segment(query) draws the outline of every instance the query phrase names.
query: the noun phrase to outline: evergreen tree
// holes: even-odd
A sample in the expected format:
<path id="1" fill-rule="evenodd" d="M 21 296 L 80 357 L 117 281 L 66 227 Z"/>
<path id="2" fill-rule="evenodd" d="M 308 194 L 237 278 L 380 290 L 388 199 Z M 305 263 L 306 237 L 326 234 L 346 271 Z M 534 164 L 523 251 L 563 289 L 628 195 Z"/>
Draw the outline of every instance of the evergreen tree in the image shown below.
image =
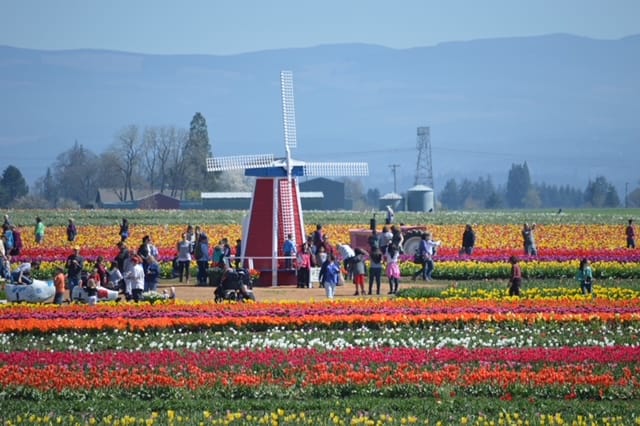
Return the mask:
<path id="1" fill-rule="evenodd" d="M 13 165 L 9 165 L 4 171 L 0 180 L 0 206 L 4 207 L 8 207 L 18 198 L 26 195 L 29 189 L 23 176 L 19 169 Z"/>
<path id="2" fill-rule="evenodd" d="M 500 196 L 497 191 L 493 191 L 487 198 L 485 201 L 485 208 L 490 209 L 498 209 L 502 208 L 504 204 L 503 200 Z"/>
<path id="3" fill-rule="evenodd" d="M 506 200 L 509 207 L 516 208 L 520 208 L 524 207 L 524 200 L 531 186 L 531 179 L 527 163 L 526 162 L 522 165 L 513 164 L 509 172 L 506 189 Z"/>
<path id="4" fill-rule="evenodd" d="M 613 184 L 609 184 L 607 191 L 605 202 L 605 206 L 608 207 L 619 207 L 620 205 L 620 199 L 616 190 Z"/>
<path id="5" fill-rule="evenodd" d="M 589 180 L 584 195 L 584 199 L 587 204 L 593 207 L 614 207 L 619 205 L 620 201 L 616 191 L 612 184 L 608 182 L 604 176 L 599 176 L 593 181 Z"/>
<path id="6" fill-rule="evenodd" d="M 459 208 L 459 196 L 458 187 L 456 182 L 453 178 L 448 180 L 445 184 L 444 189 L 440 193 L 439 199 L 443 207 L 450 210 L 455 210 Z"/>
<path id="7" fill-rule="evenodd" d="M 72 200 L 83 206 L 94 202 L 98 187 L 98 182 L 97 178 L 99 169 L 98 158 L 93 152 L 85 148 L 76 141 L 72 148 L 59 154 L 53 167 L 53 174 L 55 193 L 58 197 L 56 201 L 61 198 Z"/>
<path id="8" fill-rule="evenodd" d="M 189 189 L 198 191 L 213 187 L 214 175 L 207 172 L 206 165 L 206 158 L 212 156 L 211 148 L 206 121 L 203 115 L 198 111 L 191 120 L 189 134 L 183 157 L 185 162 L 184 166 L 187 184 Z"/>

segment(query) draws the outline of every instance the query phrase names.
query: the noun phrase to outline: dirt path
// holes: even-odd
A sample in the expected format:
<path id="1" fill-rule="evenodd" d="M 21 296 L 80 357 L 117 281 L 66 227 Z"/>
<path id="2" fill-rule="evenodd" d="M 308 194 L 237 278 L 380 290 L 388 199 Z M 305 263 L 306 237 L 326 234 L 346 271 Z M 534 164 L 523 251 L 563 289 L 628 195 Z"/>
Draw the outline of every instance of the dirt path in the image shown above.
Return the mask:
<path id="1" fill-rule="evenodd" d="M 254 293 L 258 301 L 301 301 L 326 300 L 325 290 L 319 287 L 315 283 L 315 287 L 310 289 L 303 289 L 292 286 L 270 287 L 254 287 Z M 179 283 L 175 280 L 161 280 L 159 287 L 159 291 L 175 287 L 177 299 L 187 301 L 212 301 L 214 297 L 214 287 L 195 286 L 194 284 L 187 285 L 183 283 Z M 369 298 L 380 298 L 389 297 L 387 294 L 389 287 L 388 283 L 383 282 L 381 288 L 381 295 L 363 296 L 354 296 L 355 288 L 352 283 L 348 282 L 343 286 L 337 287 L 336 294 L 336 299 Z M 420 281 L 414 282 L 410 282 L 401 283 L 400 288 L 415 287 L 446 287 L 449 283 L 445 281 L 425 283 Z"/>

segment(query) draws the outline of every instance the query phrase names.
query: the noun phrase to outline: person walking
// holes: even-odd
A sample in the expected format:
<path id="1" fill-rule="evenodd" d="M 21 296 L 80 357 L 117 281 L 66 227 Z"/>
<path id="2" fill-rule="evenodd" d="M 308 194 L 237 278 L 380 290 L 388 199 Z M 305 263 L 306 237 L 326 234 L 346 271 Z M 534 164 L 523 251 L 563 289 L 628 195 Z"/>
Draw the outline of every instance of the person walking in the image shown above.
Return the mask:
<path id="1" fill-rule="evenodd" d="M 537 256 L 537 250 L 535 242 L 535 233 L 536 225 L 534 222 L 531 226 L 526 223 L 523 226 L 522 233 L 524 249 L 524 254 L 527 256 Z"/>
<path id="2" fill-rule="evenodd" d="M 356 289 L 354 295 L 365 295 L 364 281 L 367 273 L 367 270 L 365 262 L 365 258 L 368 254 L 367 252 L 359 248 L 354 249 L 355 256 L 352 262 L 352 266 L 353 280 Z"/>
<path id="3" fill-rule="evenodd" d="M 509 282 L 509 288 L 508 292 L 509 296 L 520 296 L 520 289 L 522 281 L 522 272 L 519 264 L 519 260 L 514 256 L 510 256 L 509 262 L 511 265 L 511 276 Z"/>
<path id="4" fill-rule="evenodd" d="M 63 268 L 59 266 L 55 269 L 56 274 L 54 278 L 55 294 L 53 303 L 59 305 L 63 304 L 66 287 L 66 281 Z"/>
<path id="5" fill-rule="evenodd" d="M 119 234 L 122 242 L 125 242 L 129 236 L 129 223 L 128 219 L 122 217 L 122 221 L 120 225 Z"/>
<path id="6" fill-rule="evenodd" d="M 295 243 L 293 240 L 293 234 L 288 234 L 283 246 L 283 254 L 285 257 L 285 269 L 293 269 L 293 262 L 296 255 L 296 248 Z"/>
<path id="7" fill-rule="evenodd" d="M 462 245 L 461 254 L 472 255 L 476 241 L 476 236 L 475 232 L 470 224 L 466 224 L 462 237 Z"/>
<path id="8" fill-rule="evenodd" d="M 13 247 L 9 253 L 13 256 L 18 256 L 21 254 L 23 247 L 23 242 L 20 230 L 14 225 L 11 226 L 11 230 L 13 237 Z"/>
<path id="9" fill-rule="evenodd" d="M 580 282 L 580 284 L 583 295 L 588 295 L 592 294 L 593 278 L 593 272 L 588 259 L 584 258 L 580 261 L 579 268 L 575 278 Z"/>
<path id="10" fill-rule="evenodd" d="M 74 219 L 70 218 L 68 220 L 68 224 L 66 229 L 67 241 L 70 242 L 75 242 L 78 234 L 77 228 L 75 224 Z"/>
<path id="11" fill-rule="evenodd" d="M 415 281 L 420 274 L 425 281 L 431 281 L 433 271 L 435 268 L 435 263 L 433 259 L 436 253 L 437 248 L 441 245 L 441 241 L 434 241 L 432 238 L 431 233 L 427 232 L 427 233 L 422 234 L 418 250 L 418 255 L 421 262 L 421 269 L 414 273 L 412 278 Z"/>
<path id="12" fill-rule="evenodd" d="M 636 246 L 636 230 L 634 225 L 633 224 L 633 219 L 629 219 L 628 224 L 625 230 L 626 240 L 626 247 L 634 249 Z"/>
<path id="13" fill-rule="evenodd" d="M 377 248 L 372 251 L 370 256 L 369 277 L 369 282 L 368 295 L 372 295 L 372 289 L 374 281 L 376 282 L 376 294 L 380 295 L 381 280 L 382 266 L 382 252 Z"/>
<path id="14" fill-rule="evenodd" d="M 204 233 L 200 233 L 196 246 L 194 254 L 197 262 L 198 267 L 198 271 L 197 278 L 198 285 L 206 285 L 208 277 L 207 271 L 210 259 L 210 249 L 208 236 Z"/>
<path id="15" fill-rule="evenodd" d="M 325 290 L 326 295 L 328 299 L 333 300 L 335 296 L 336 287 L 340 279 L 341 270 L 339 264 L 336 260 L 334 255 L 330 254 L 322 265 L 320 270 L 319 279 L 323 286 Z"/>
<path id="16" fill-rule="evenodd" d="M 126 281 L 123 276 L 128 269 L 128 265 L 130 260 L 130 252 L 125 242 L 121 241 L 117 243 L 118 252 L 114 260 L 122 276 L 119 285 L 120 291 L 126 293 Z"/>
<path id="17" fill-rule="evenodd" d="M 183 282 L 183 276 L 185 279 L 186 284 L 189 284 L 190 272 L 190 264 L 192 259 L 191 254 L 191 245 L 189 241 L 186 233 L 182 233 L 182 239 L 177 243 L 176 250 L 178 254 L 177 260 L 179 271 L 179 282 Z"/>
<path id="18" fill-rule="evenodd" d="M 35 236 L 35 240 L 36 244 L 42 244 L 44 240 L 45 234 L 45 226 L 40 217 L 36 217 L 36 223 L 34 232 Z"/>
<path id="19" fill-rule="evenodd" d="M 296 256 L 297 276 L 297 288 L 310 288 L 310 277 L 311 259 L 310 250 L 308 246 L 307 242 L 302 244 L 300 251 L 298 251 Z"/>
<path id="20" fill-rule="evenodd" d="M 81 275 L 83 270 L 84 264 L 84 260 L 82 256 L 80 256 L 80 247 L 76 245 L 73 249 L 73 253 L 67 258 L 66 263 L 67 272 L 69 283 L 69 294 L 72 296 L 74 288 L 81 284 Z"/>

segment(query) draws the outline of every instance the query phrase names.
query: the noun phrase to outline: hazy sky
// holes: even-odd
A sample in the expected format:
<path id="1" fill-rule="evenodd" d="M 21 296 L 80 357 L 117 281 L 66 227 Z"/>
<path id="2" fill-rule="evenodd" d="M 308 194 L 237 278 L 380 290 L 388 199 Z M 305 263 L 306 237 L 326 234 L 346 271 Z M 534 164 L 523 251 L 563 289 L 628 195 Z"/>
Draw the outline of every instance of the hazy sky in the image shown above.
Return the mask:
<path id="1" fill-rule="evenodd" d="M 403 1 L 379 0 L 324 0 L 318 1 L 288 0 L 0 0 L 0 45 L 40 49 L 61 49 L 94 48 L 147 53 L 194 53 L 223 55 L 270 49 L 313 46 L 321 44 L 357 42 L 376 44 L 396 48 L 434 45 L 440 42 L 494 37 L 538 35 L 561 32 L 603 39 L 613 39 L 640 33 L 640 0 L 407 0 Z"/>

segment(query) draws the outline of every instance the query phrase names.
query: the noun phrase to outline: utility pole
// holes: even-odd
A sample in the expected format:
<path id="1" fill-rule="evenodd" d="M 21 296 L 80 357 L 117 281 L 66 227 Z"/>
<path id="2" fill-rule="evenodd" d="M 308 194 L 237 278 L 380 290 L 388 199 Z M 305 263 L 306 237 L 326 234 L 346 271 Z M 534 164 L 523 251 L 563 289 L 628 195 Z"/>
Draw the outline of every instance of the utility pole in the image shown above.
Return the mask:
<path id="1" fill-rule="evenodd" d="M 393 175 L 393 179 L 394 183 L 393 190 L 394 193 L 397 194 L 396 179 L 396 169 L 400 167 L 400 165 L 398 164 L 392 164 L 388 166 L 391 168 Z"/>

